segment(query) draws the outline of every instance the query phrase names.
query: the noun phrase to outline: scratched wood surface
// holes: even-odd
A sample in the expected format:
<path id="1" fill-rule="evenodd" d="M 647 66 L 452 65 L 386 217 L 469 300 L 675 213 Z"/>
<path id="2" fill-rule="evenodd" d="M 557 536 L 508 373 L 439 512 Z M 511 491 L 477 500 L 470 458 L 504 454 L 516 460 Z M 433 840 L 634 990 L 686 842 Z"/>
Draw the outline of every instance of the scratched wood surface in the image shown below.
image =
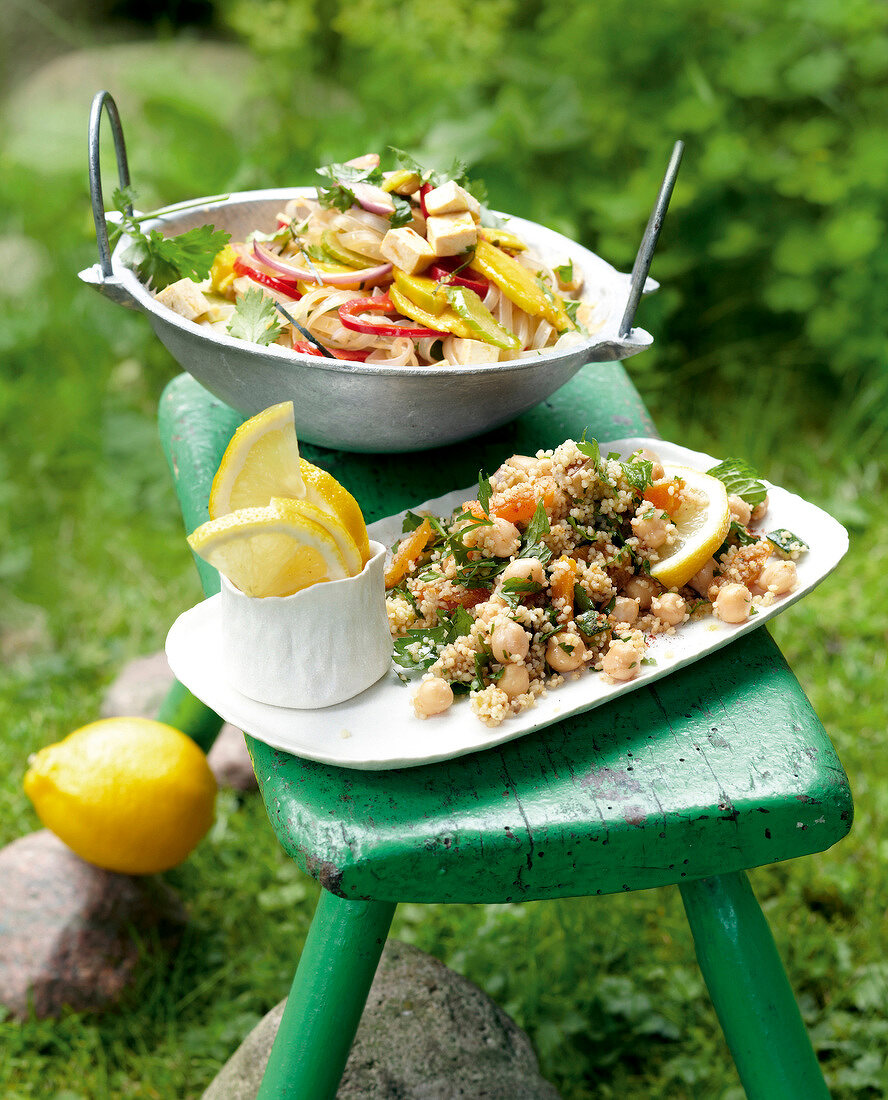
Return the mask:
<path id="1" fill-rule="evenodd" d="M 247 738 L 270 820 L 284 848 L 329 890 L 351 899 L 494 902 L 614 892 L 652 887 L 770 863 L 825 849 L 846 834 L 853 820 L 850 790 L 836 753 L 794 676 L 765 630 L 760 630 L 686 669 L 586 714 L 488 751 L 441 764 L 388 772 L 360 772 L 307 762 Z M 305 445 L 303 455 L 328 469 L 355 494 L 370 521 L 475 480 L 480 467 L 492 472 L 509 453 L 534 451 L 586 433 L 601 439 L 657 433 L 621 363 L 590 365 L 542 406 L 478 441 L 412 455 L 352 455 Z M 189 531 L 205 520 L 210 482 L 227 440 L 242 418 L 183 374 L 168 386 L 160 406 L 161 432 Z M 219 589 L 215 571 L 199 562 L 206 594 Z M 392 432 L 397 433 L 397 409 L 392 409 Z"/>

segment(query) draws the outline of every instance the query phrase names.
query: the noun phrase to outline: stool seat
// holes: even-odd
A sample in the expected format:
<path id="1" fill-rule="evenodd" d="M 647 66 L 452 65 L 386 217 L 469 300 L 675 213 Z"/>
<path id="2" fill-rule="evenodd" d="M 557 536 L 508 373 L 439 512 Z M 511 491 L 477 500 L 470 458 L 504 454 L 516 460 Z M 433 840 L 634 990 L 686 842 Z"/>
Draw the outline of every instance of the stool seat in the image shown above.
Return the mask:
<path id="1" fill-rule="evenodd" d="M 831 744 L 772 640 L 759 630 L 709 658 L 611 704 L 489 750 L 444 763 L 386 772 L 361 772 L 301 760 L 249 738 L 254 765 L 272 825 L 287 852 L 330 891 L 346 898 L 432 902 L 502 902 L 637 890 L 788 859 L 828 848 L 851 828 L 852 806 L 847 780 Z"/>

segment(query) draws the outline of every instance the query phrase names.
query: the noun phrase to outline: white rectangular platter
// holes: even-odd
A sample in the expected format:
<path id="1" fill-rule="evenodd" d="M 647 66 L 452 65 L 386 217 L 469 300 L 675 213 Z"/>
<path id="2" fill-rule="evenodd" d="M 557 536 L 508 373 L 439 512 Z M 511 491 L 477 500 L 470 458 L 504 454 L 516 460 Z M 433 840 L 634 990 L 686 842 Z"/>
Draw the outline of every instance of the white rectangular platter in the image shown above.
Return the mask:
<path id="1" fill-rule="evenodd" d="M 639 677 L 624 684 L 609 683 L 600 673 L 588 672 L 550 692 L 532 707 L 492 728 L 483 725 L 463 699 L 443 714 L 426 720 L 415 718 L 411 702 L 414 686 L 405 683 L 394 669 L 366 691 L 346 702 L 319 710 L 293 710 L 255 702 L 236 691 L 223 676 L 219 596 L 211 597 L 179 617 L 169 632 L 165 649 L 173 673 L 190 691 L 230 723 L 274 747 L 306 759 L 354 769 L 375 770 L 409 767 L 449 759 L 491 747 L 576 715 L 669 675 L 757 628 L 807 594 L 834 569 L 848 549 L 846 529 L 820 508 L 785 490 L 767 483 L 770 504 L 763 530 L 789 529 L 811 548 L 797 560 L 798 587 L 742 624 L 730 625 L 711 617 L 684 624 L 676 633 L 652 638 L 646 654 L 656 663 L 643 665 Z M 622 458 L 645 446 L 655 450 L 663 460 L 706 471 L 719 460 L 662 440 L 630 438 L 601 444 L 602 453 L 619 452 Z M 445 515 L 475 494 L 475 485 L 416 506 L 411 510 Z M 402 536 L 402 513 L 373 523 L 368 529 L 371 538 L 390 546 Z"/>

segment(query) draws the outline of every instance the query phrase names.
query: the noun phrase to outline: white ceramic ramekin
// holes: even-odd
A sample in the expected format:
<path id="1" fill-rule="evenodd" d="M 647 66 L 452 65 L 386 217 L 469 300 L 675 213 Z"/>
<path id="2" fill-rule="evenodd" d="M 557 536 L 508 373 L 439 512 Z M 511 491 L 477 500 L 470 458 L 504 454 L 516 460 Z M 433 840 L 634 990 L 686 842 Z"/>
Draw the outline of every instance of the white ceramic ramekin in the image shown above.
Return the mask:
<path id="1" fill-rule="evenodd" d="M 385 605 L 384 568 L 386 549 L 380 543 L 370 542 L 371 557 L 357 577 L 318 583 L 289 596 L 256 598 L 245 595 L 222 576 L 222 602 L 223 658 L 228 679 L 241 694 L 259 702 L 296 709 L 315 709 L 330 706 L 358 695 L 385 674 L 391 666 L 392 645 Z"/>

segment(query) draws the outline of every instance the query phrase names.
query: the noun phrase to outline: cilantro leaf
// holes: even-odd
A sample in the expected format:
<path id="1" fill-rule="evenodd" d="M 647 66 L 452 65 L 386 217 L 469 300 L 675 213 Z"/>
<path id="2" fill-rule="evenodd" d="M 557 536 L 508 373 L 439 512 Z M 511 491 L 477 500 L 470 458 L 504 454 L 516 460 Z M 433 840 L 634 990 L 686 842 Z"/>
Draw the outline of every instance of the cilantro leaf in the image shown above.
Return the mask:
<path id="1" fill-rule="evenodd" d="M 403 197 L 391 192 L 391 197 L 394 203 L 395 208 L 389 219 L 392 228 L 397 228 L 402 227 L 411 223 L 413 218 L 413 209 L 409 201 Z"/>
<path id="2" fill-rule="evenodd" d="M 742 459 L 732 457 L 726 459 L 706 472 L 721 480 L 729 494 L 734 494 L 740 497 L 753 508 L 762 502 L 767 494 L 767 489 L 760 479 L 758 472 L 748 463 Z"/>
<path id="3" fill-rule="evenodd" d="M 257 288 L 250 288 L 238 298 L 235 311 L 228 323 L 227 330 L 233 337 L 263 345 L 271 344 L 281 332 L 283 327 L 278 321 L 274 302 Z"/>
<path id="4" fill-rule="evenodd" d="M 384 179 L 379 164 L 367 167 L 359 167 L 343 163 L 334 163 L 317 168 L 317 175 L 328 182 L 317 187 L 319 203 L 326 208 L 334 208 L 344 212 L 357 202 L 353 189 L 354 184 L 363 182 L 379 185 Z"/>
<path id="5" fill-rule="evenodd" d="M 554 267 L 554 272 L 562 284 L 568 284 L 573 280 L 574 274 L 573 262 L 571 259 L 568 263 Z"/>

